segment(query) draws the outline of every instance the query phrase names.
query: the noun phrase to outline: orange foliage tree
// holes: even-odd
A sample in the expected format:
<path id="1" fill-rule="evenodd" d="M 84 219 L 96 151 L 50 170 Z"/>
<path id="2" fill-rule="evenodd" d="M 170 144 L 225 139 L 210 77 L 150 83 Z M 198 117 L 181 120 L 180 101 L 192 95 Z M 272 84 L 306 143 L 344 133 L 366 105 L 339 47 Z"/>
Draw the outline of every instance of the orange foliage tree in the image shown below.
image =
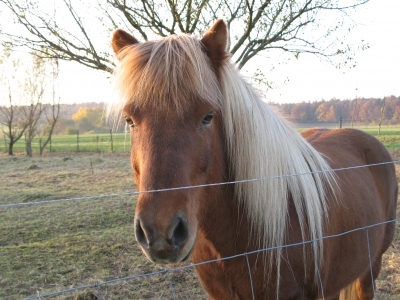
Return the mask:
<path id="1" fill-rule="evenodd" d="M 94 129 L 97 127 L 101 127 L 103 124 L 103 109 L 100 107 L 95 107 L 91 108 L 85 107 L 81 107 L 76 113 L 72 115 L 72 119 L 81 131 L 89 131 Z"/>

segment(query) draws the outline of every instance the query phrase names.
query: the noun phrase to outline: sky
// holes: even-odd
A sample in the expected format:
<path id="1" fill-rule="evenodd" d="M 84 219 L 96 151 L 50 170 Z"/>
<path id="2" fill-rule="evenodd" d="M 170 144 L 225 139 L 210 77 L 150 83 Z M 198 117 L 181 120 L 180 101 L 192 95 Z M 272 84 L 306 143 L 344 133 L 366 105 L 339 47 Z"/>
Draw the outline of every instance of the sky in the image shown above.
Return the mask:
<path id="1" fill-rule="evenodd" d="M 387 0 L 381 1 L 373 0 L 363 7 L 358 9 L 355 18 L 359 22 L 363 24 L 357 27 L 350 38 L 360 38 L 366 40 L 371 47 L 367 50 L 359 52 L 356 56 L 357 66 L 352 69 L 346 68 L 338 69 L 327 63 L 321 62 L 315 57 L 302 57 L 298 60 L 292 60 L 290 64 L 283 66 L 272 75 L 282 79 L 286 74 L 289 78 L 289 83 L 276 90 L 268 91 L 267 100 L 280 103 L 308 101 L 314 101 L 323 99 L 328 100 L 333 98 L 342 99 L 354 99 L 357 93 L 357 97 L 375 97 L 380 98 L 390 95 L 400 96 L 400 24 L 397 19 L 400 11 L 400 0 Z"/>
<path id="2" fill-rule="evenodd" d="M 398 20 L 398 13 L 400 9 L 400 0 L 371 0 L 368 4 L 358 9 L 352 16 L 360 25 L 348 36 L 350 44 L 353 38 L 357 40 L 363 39 L 369 43 L 370 49 L 359 52 L 356 56 L 357 67 L 351 69 L 347 67 L 338 70 L 331 64 L 321 61 L 317 57 L 310 55 L 301 55 L 299 59 L 291 59 L 285 64 L 277 65 L 271 72 L 270 62 L 264 57 L 254 58 L 251 64 L 265 70 L 265 74 L 268 80 L 272 80 L 276 87 L 264 93 L 266 101 L 281 103 L 327 100 L 334 98 L 341 99 L 353 99 L 357 96 L 366 98 L 373 97 L 381 98 L 390 95 L 400 96 L 400 24 Z M 74 62 L 61 62 L 59 75 L 61 99 L 63 103 L 106 102 L 113 96 L 113 88 L 110 78 L 110 74 L 101 71 L 89 69 Z M 253 66 L 249 65 L 243 74 L 251 74 Z"/>

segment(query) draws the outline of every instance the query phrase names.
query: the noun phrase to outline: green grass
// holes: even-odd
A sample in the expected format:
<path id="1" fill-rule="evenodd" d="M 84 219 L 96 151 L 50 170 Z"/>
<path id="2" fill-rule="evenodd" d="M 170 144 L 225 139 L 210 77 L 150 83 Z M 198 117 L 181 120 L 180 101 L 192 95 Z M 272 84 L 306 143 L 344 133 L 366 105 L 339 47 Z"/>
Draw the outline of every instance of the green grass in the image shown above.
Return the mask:
<path id="1" fill-rule="evenodd" d="M 78 139 L 76 135 L 54 135 L 52 138 L 52 145 L 47 145 L 45 152 L 125 152 L 129 152 L 130 146 L 130 135 L 123 133 L 114 133 L 112 137 L 113 142 L 111 147 L 111 138 L 110 134 L 80 134 Z M 391 125 L 382 125 L 379 138 L 386 147 L 390 150 L 400 148 L 400 127 Z M 353 127 L 362 130 L 378 137 L 378 125 L 374 124 L 368 125 L 356 125 Z M 25 141 L 23 137 L 14 145 L 14 153 L 24 153 L 25 149 Z M 39 151 L 40 140 L 36 138 L 33 143 L 33 147 L 34 155 L 38 155 Z M 4 140 L 0 144 L 0 152 L 6 152 L 6 144 Z M 315 123 L 311 126 L 320 127 L 325 127 L 326 124 L 322 123 Z M 298 127 L 297 130 L 301 131 L 302 130 L 307 129 Z M 337 124 L 333 126 L 329 128 L 337 128 Z M 343 128 L 347 128 L 351 126 L 347 125 Z"/>
<path id="2" fill-rule="evenodd" d="M 79 136 L 75 135 L 56 135 L 52 136 L 51 148 L 49 143 L 44 151 L 48 152 L 64 152 L 68 151 L 83 152 L 128 152 L 130 148 L 130 138 L 129 134 L 121 133 L 116 133 L 112 135 L 112 144 L 110 134 L 80 134 Z M 23 136 L 14 146 L 14 153 L 21 153 L 25 151 L 25 140 Z M 32 145 L 34 154 L 38 154 L 40 147 L 40 138 L 35 138 Z M 3 138 L 2 144 L 0 141 L 0 151 L 6 151 L 6 142 Z"/>
<path id="3" fill-rule="evenodd" d="M 393 125 L 387 126 L 389 125 L 383 125 L 379 131 L 379 126 L 375 124 L 369 124 L 365 125 L 355 125 L 352 127 L 366 132 L 374 136 L 380 140 L 389 151 L 393 151 L 400 148 L 400 128 L 398 125 L 394 126 Z M 300 131 L 308 129 L 314 126 L 316 127 L 335 129 L 339 127 L 336 125 L 324 126 L 324 123 L 315 123 L 308 127 L 297 127 L 296 130 Z M 348 124 L 342 128 L 352 128 Z"/>

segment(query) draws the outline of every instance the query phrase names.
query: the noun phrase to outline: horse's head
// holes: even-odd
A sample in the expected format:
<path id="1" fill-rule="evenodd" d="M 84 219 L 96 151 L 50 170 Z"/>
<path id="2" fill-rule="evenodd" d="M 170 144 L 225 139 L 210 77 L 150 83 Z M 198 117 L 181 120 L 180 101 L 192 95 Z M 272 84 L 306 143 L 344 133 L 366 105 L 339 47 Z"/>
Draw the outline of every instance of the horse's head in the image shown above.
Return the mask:
<path id="1" fill-rule="evenodd" d="M 219 66 L 227 57 L 226 51 L 227 29 L 224 21 L 217 21 L 201 41 L 187 36 L 174 36 L 158 41 L 140 43 L 124 31 L 118 30 L 114 33 L 112 44 L 115 53 L 121 62 L 116 74 L 118 86 L 125 101 L 123 116 L 130 128 L 131 140 L 131 163 L 138 188 L 140 192 L 136 209 L 135 222 L 135 235 L 143 251 L 150 260 L 159 263 L 176 263 L 188 258 L 195 243 L 201 211 L 201 203 L 212 201 L 210 193 L 212 188 L 202 187 L 183 189 L 179 188 L 223 181 L 224 163 L 224 143 L 220 108 L 221 94 L 217 79 Z"/>

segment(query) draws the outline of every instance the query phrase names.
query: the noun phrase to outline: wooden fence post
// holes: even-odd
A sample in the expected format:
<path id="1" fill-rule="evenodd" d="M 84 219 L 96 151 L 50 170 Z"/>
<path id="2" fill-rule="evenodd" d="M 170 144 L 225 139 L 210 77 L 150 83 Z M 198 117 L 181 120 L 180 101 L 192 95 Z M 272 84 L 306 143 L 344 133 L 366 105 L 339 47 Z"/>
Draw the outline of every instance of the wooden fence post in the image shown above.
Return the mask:
<path id="1" fill-rule="evenodd" d="M 113 142 L 112 129 L 110 129 L 110 141 L 111 151 L 113 154 Z"/>
<path id="2" fill-rule="evenodd" d="M 380 134 L 382 122 L 384 116 L 385 106 L 385 98 L 382 99 L 383 103 L 380 110 L 380 118 L 378 132 L 378 139 L 380 139 Z"/>
<path id="3" fill-rule="evenodd" d="M 79 152 L 79 130 L 77 130 L 77 152 Z"/>

